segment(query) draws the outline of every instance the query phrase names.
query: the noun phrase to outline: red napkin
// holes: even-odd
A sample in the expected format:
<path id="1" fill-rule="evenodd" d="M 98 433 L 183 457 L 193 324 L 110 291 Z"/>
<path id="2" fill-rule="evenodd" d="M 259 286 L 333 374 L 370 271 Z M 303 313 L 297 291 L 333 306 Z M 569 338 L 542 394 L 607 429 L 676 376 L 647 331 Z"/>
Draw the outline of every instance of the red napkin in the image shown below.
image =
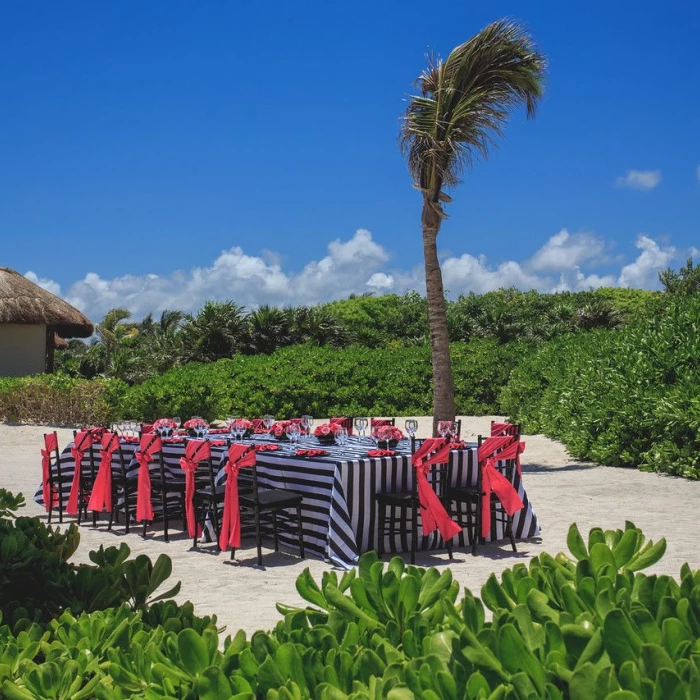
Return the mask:
<path id="1" fill-rule="evenodd" d="M 276 451 L 279 449 L 279 445 L 272 443 L 267 444 L 260 444 L 254 445 L 255 452 L 262 451 L 262 452 L 269 451 Z"/>
<path id="2" fill-rule="evenodd" d="M 229 432 L 227 429 L 223 428 L 220 428 L 216 429 L 209 429 L 208 432 L 210 434 L 225 434 Z"/>
<path id="3" fill-rule="evenodd" d="M 297 456 L 305 456 L 309 457 L 318 456 L 328 456 L 329 452 L 325 450 L 319 449 L 298 449 L 295 454 Z"/>
<path id="4" fill-rule="evenodd" d="M 122 436 L 121 435 L 120 440 L 127 443 L 134 443 L 138 444 L 139 442 L 139 438 L 135 436 Z"/>
<path id="5" fill-rule="evenodd" d="M 257 427 L 255 428 L 254 429 L 254 433 L 257 434 L 267 434 L 269 431 L 264 427 Z"/>
<path id="6" fill-rule="evenodd" d="M 209 443 L 213 446 L 221 446 L 226 445 L 226 441 L 224 440 L 213 440 Z"/>
<path id="7" fill-rule="evenodd" d="M 382 449 L 374 449 L 367 452 L 367 456 L 374 457 L 396 456 L 396 453 L 394 450 Z"/>
<path id="8" fill-rule="evenodd" d="M 450 449 L 453 450 L 464 449 L 468 449 L 468 446 L 466 442 L 460 441 L 461 442 L 456 442 L 450 443 Z"/>
<path id="9" fill-rule="evenodd" d="M 164 443 L 182 443 L 184 442 L 184 438 L 180 437 L 173 437 L 169 438 L 163 438 L 162 441 Z"/>

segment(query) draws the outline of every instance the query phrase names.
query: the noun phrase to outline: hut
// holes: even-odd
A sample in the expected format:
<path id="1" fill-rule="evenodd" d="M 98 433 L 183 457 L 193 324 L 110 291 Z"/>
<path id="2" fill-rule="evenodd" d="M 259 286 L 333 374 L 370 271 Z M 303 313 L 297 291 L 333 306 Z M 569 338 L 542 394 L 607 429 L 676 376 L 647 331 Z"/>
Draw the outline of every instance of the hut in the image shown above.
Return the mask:
<path id="1" fill-rule="evenodd" d="M 52 372 L 54 351 L 66 337 L 89 337 L 94 331 L 93 325 L 86 316 L 65 301 L 35 284 L 11 268 L 0 267 L 0 376 L 20 376 L 44 372 Z"/>

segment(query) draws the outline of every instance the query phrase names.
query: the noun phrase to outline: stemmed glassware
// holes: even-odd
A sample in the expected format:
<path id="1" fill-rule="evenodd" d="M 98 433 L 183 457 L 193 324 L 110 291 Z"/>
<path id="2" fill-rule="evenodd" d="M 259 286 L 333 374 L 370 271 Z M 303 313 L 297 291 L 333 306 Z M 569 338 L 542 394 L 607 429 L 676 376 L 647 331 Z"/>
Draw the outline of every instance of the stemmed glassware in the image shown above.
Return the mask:
<path id="1" fill-rule="evenodd" d="M 368 425 L 368 419 L 365 417 L 356 417 L 354 420 L 355 428 L 358 436 L 365 436 L 365 431 Z"/>
<path id="2" fill-rule="evenodd" d="M 301 418 L 301 425 L 306 435 L 310 435 L 310 430 L 313 425 L 314 421 L 313 417 L 310 415 L 303 415 Z"/>
<path id="3" fill-rule="evenodd" d="M 346 445 L 348 440 L 348 433 L 346 428 L 342 426 L 337 428 L 335 435 L 335 440 L 338 445 L 342 447 Z"/>
<path id="4" fill-rule="evenodd" d="M 237 440 L 242 440 L 244 435 L 247 428 L 246 422 L 242 419 L 235 419 L 232 424 L 233 428 L 233 432 Z"/>
<path id="5" fill-rule="evenodd" d="M 443 439 L 448 435 L 452 434 L 455 425 L 453 421 L 438 421 L 438 432 Z"/>
<path id="6" fill-rule="evenodd" d="M 178 416 L 174 416 L 172 419 L 175 425 L 175 429 L 174 429 L 173 433 L 176 433 L 179 429 L 182 423 L 181 418 Z"/>
<path id="7" fill-rule="evenodd" d="M 266 429 L 267 433 L 267 437 L 270 438 L 271 436 L 270 430 L 272 425 L 275 423 L 275 417 L 272 415 L 265 415 L 263 418 L 263 424 Z"/>
<path id="8" fill-rule="evenodd" d="M 287 426 L 286 431 L 286 435 L 290 442 L 292 446 L 292 451 L 294 451 L 295 447 L 298 443 L 300 437 L 301 431 L 299 424 L 292 423 Z"/>
<path id="9" fill-rule="evenodd" d="M 414 419 L 407 419 L 405 422 L 406 431 L 411 438 L 415 437 L 418 427 L 418 421 Z"/>

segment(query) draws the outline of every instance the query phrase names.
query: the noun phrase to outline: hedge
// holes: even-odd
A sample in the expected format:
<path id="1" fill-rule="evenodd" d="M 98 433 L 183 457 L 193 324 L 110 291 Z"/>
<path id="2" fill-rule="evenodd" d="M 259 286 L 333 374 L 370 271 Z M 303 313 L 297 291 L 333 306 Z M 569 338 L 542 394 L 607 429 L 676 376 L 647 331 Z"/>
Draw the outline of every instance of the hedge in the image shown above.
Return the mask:
<path id="1" fill-rule="evenodd" d="M 502 409 L 522 424 L 527 432 L 541 432 L 563 441 L 574 456 L 613 466 L 636 467 L 700 479 L 700 296 L 672 302 L 664 312 L 640 325 L 616 331 L 602 330 L 565 337 L 546 344 L 519 364 L 501 395 Z"/>

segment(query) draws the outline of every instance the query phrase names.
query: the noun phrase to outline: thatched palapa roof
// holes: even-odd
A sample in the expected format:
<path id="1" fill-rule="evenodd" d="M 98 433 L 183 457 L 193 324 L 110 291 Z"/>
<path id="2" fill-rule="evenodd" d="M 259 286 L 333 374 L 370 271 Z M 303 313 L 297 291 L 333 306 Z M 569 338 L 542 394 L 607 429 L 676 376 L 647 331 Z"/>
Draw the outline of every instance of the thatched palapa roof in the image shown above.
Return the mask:
<path id="1" fill-rule="evenodd" d="M 62 299 L 45 290 L 11 268 L 0 267 L 0 323 L 27 324 L 42 324 L 53 327 L 61 337 L 89 337 L 94 331 L 93 325 L 86 316 Z"/>

